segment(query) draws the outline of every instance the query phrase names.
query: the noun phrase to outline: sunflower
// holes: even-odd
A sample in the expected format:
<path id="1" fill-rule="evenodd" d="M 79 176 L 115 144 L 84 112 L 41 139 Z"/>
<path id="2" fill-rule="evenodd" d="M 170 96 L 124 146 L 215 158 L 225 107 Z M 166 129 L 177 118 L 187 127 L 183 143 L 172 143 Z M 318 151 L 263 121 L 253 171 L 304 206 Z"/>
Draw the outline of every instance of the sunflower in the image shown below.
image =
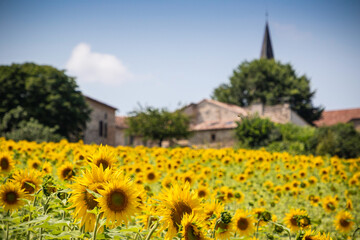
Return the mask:
<path id="1" fill-rule="evenodd" d="M 175 184 L 169 189 L 164 189 L 162 193 L 158 196 L 161 203 L 158 215 L 164 216 L 161 221 L 163 222 L 162 230 L 168 229 L 166 234 L 165 239 L 172 239 L 179 231 L 179 227 L 181 223 L 182 219 L 185 214 L 191 214 L 193 211 L 196 215 L 202 212 L 200 201 L 197 197 L 195 192 L 191 191 L 189 182 L 185 182 L 182 186 Z"/>
<path id="2" fill-rule="evenodd" d="M 103 196 L 95 200 L 99 203 L 100 210 L 103 214 L 103 216 L 106 220 L 107 226 L 110 222 L 114 225 L 117 226 L 124 222 L 127 224 L 131 217 L 140 210 L 139 205 L 140 205 L 138 197 L 138 190 L 134 183 L 120 174 L 112 177 L 111 181 L 106 185 L 105 185 L 103 190 L 99 188 L 98 192 Z"/>
<path id="3" fill-rule="evenodd" d="M 223 212 L 221 213 L 221 217 L 222 218 L 218 219 L 217 223 L 214 228 L 215 232 L 215 239 L 224 240 L 228 240 L 234 233 L 234 228 L 232 227 L 232 223 L 233 224 L 231 215 L 227 212 Z"/>
<path id="4" fill-rule="evenodd" d="M 52 167 L 50 163 L 49 162 L 45 162 L 42 167 L 41 170 L 42 168 L 42 172 L 44 172 L 46 174 L 51 174 L 52 172 Z"/>
<path id="5" fill-rule="evenodd" d="M 208 187 L 204 186 L 199 186 L 197 190 L 196 189 L 197 196 L 201 199 L 205 199 L 209 198 L 210 194 Z"/>
<path id="6" fill-rule="evenodd" d="M 13 178 L 11 181 L 19 183 L 26 194 L 34 194 L 39 188 L 42 182 L 41 173 L 36 170 L 30 169 L 32 170 L 20 170 L 14 173 Z"/>
<path id="7" fill-rule="evenodd" d="M 322 205 L 325 211 L 329 213 L 332 212 L 334 212 L 336 210 L 338 203 L 335 198 L 331 197 L 332 196 L 328 196 L 324 198 L 322 202 Z"/>
<path id="8" fill-rule="evenodd" d="M 74 180 L 75 184 L 69 186 L 72 190 L 72 194 L 68 201 L 73 204 L 68 209 L 75 208 L 74 212 L 75 220 L 81 220 L 80 226 L 85 226 L 85 231 L 93 231 L 95 225 L 96 217 L 95 213 L 87 212 L 92 210 L 99 205 L 97 201 L 96 201 L 94 196 L 88 191 L 88 189 L 98 194 L 100 189 L 104 189 L 103 187 L 110 178 L 112 173 L 109 168 L 104 171 L 102 167 L 98 168 L 96 165 L 92 165 L 91 170 L 87 170 L 82 173 L 83 177 L 75 177 Z"/>
<path id="9" fill-rule="evenodd" d="M 310 229 L 306 231 L 301 239 L 302 240 L 322 240 L 322 238 L 321 234 L 316 232 L 316 231 Z"/>
<path id="10" fill-rule="evenodd" d="M 243 209 L 238 209 L 235 214 L 233 218 L 232 225 L 233 229 L 241 236 L 247 236 L 254 232 L 255 230 L 255 226 L 256 220 L 253 216 L 249 215 L 252 213 L 242 210 Z"/>
<path id="11" fill-rule="evenodd" d="M 15 163 L 10 154 L 6 152 L 1 152 L 0 155 L 0 173 L 9 173 L 14 167 Z"/>
<path id="12" fill-rule="evenodd" d="M 75 176 L 74 165 L 72 163 L 68 162 L 65 163 L 59 167 L 58 171 L 58 175 L 61 180 L 73 180 L 71 179 Z"/>
<path id="13" fill-rule="evenodd" d="M 41 170 L 41 167 L 42 163 L 39 159 L 39 158 L 36 157 L 36 158 L 29 160 L 27 166 L 28 164 L 29 169 L 40 170 Z"/>
<path id="14" fill-rule="evenodd" d="M 181 229 L 183 229 L 179 232 L 182 236 L 184 240 L 210 240 L 210 238 L 206 237 L 205 234 L 205 228 L 204 221 L 200 216 L 193 213 L 193 212 L 190 214 L 185 214 L 182 219 L 181 222 Z"/>
<path id="15" fill-rule="evenodd" d="M 338 230 L 345 233 L 351 231 L 352 228 L 354 224 L 352 215 L 349 212 L 345 211 L 340 211 L 336 216 L 336 218 L 334 222 L 335 225 L 337 230 Z"/>
<path id="16" fill-rule="evenodd" d="M 115 166 L 117 162 L 117 160 L 115 156 L 115 153 L 107 146 L 103 146 L 101 145 L 98 150 L 98 151 L 88 157 L 88 161 L 89 160 L 94 164 L 99 167 L 101 164 L 105 170 L 107 167 L 111 168 Z"/>
<path id="17" fill-rule="evenodd" d="M 205 217 L 205 220 L 209 221 L 212 219 L 217 220 L 215 219 L 219 217 L 221 212 L 224 211 L 224 206 L 221 202 L 214 200 L 212 200 L 212 201 L 208 203 L 204 203 L 203 205 L 203 209 Z"/>
<path id="18" fill-rule="evenodd" d="M 300 224 L 299 222 L 302 217 L 307 217 L 307 213 L 305 210 L 295 209 L 291 209 L 289 213 L 286 213 L 286 215 L 284 219 L 284 221 L 288 228 L 292 230 L 292 231 L 296 231 L 300 229 Z"/>
<path id="19" fill-rule="evenodd" d="M 13 211 L 18 209 L 26 203 L 21 199 L 25 198 L 25 194 L 24 189 L 22 189 L 20 184 L 16 182 L 7 182 L 7 183 L 1 186 L 0 189 L 0 206 L 4 208 L 6 212 L 8 210 Z"/>
<path id="20" fill-rule="evenodd" d="M 158 173 L 152 169 L 148 171 L 146 171 L 146 173 L 144 175 L 144 180 L 149 183 L 153 183 L 157 181 L 159 178 L 160 177 Z"/>

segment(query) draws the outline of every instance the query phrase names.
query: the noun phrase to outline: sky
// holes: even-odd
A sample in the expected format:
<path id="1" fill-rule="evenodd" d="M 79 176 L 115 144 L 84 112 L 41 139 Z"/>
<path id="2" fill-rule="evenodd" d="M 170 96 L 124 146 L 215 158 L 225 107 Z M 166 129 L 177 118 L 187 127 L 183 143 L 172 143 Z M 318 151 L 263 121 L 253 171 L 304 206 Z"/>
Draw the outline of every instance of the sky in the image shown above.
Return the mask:
<path id="1" fill-rule="evenodd" d="M 69 0 L 35 1 L 0 0 L 0 65 L 29 62 L 53 66 L 76 78 L 80 90 L 86 95 L 118 108 L 117 115 L 125 115 L 141 106 L 164 107 L 170 110 L 211 97 L 212 91 L 222 83 L 228 83 L 234 69 L 244 61 L 251 61 L 259 58 L 264 32 L 267 11 L 273 49 L 276 60 L 282 63 L 290 63 L 299 75 L 305 75 L 311 80 L 311 89 L 317 91 L 312 103 L 316 106 L 322 105 L 327 110 L 333 110 L 360 107 L 360 1 L 325 0 L 311 1 L 266 0 L 242 1 L 235 0 L 213 1 L 176 1 L 117 1 Z"/>

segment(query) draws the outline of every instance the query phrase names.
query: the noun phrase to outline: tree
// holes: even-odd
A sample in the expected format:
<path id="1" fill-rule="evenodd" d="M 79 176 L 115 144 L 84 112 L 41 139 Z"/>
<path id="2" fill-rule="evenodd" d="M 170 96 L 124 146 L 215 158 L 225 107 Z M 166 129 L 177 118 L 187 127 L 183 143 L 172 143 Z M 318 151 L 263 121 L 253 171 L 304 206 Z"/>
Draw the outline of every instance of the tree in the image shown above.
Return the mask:
<path id="1" fill-rule="evenodd" d="M 282 64 L 274 60 L 261 59 L 248 62 L 246 61 L 239 65 L 239 67 L 233 71 L 233 76 L 230 76 L 230 84 L 222 84 L 217 88 L 213 92 L 212 98 L 222 102 L 233 104 L 246 107 L 254 103 L 262 103 L 265 105 L 274 105 L 286 102 L 289 103 L 291 108 L 295 111 L 305 120 L 310 123 L 319 119 L 323 111 L 323 107 L 313 107 L 312 100 L 316 92 L 310 90 L 310 80 L 304 75 L 298 77 L 294 70 L 290 64 Z"/>
<path id="2" fill-rule="evenodd" d="M 239 140 L 242 147 L 248 147 L 255 148 L 259 147 L 266 146 L 270 143 L 280 138 L 280 134 L 277 129 L 274 123 L 270 119 L 266 118 L 261 118 L 257 114 L 243 117 L 240 122 L 237 122 L 237 126 L 235 132 L 237 139 Z"/>
<path id="3" fill-rule="evenodd" d="M 332 156 L 336 155 L 343 158 L 355 158 L 360 156 L 360 134 L 354 127 L 353 123 L 340 123 L 330 126 L 324 126 L 317 128 L 314 135 L 309 142 L 313 153 L 319 155 L 324 155 L 328 154 Z"/>
<path id="4" fill-rule="evenodd" d="M 189 118 L 180 111 L 170 112 L 165 109 L 158 109 L 150 107 L 146 107 L 145 109 L 136 110 L 131 113 L 129 118 L 127 119 L 127 123 L 129 127 L 127 130 L 128 135 L 142 136 L 146 140 L 150 139 L 158 142 L 160 147 L 163 141 L 163 140 L 167 140 L 187 138 L 190 134 L 189 130 Z"/>
<path id="5" fill-rule="evenodd" d="M 33 63 L 26 63 L 24 64 L 13 64 L 10 66 L 0 66 L 0 120 L 2 121 L 6 114 L 20 106 L 26 114 L 22 114 L 23 118 L 17 119 L 17 121 L 8 121 L 7 127 L 2 130 L 7 133 L 13 130 L 21 121 L 33 119 L 35 122 L 52 129 L 56 129 L 56 133 L 67 138 L 73 137 L 78 138 L 81 134 L 86 125 L 86 121 L 89 120 L 90 109 L 87 105 L 83 96 L 79 90 L 74 78 L 67 76 L 64 71 L 60 71 L 53 67 L 44 65 L 37 65 Z"/>

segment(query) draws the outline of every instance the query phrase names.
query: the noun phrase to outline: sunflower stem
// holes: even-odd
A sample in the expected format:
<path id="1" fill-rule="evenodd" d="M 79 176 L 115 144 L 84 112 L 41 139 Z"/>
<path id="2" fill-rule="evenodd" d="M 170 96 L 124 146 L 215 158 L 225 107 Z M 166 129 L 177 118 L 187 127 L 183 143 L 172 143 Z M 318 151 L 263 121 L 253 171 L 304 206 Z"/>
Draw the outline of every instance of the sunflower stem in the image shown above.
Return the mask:
<path id="1" fill-rule="evenodd" d="M 4 239 L 8 240 L 9 238 L 9 221 L 7 221 L 6 226 L 6 238 Z"/>
<path id="2" fill-rule="evenodd" d="M 98 226 L 101 214 L 99 213 L 98 213 L 94 229 L 93 240 L 97 239 L 96 238 Z"/>
<path id="3" fill-rule="evenodd" d="M 262 218 L 260 218 L 257 223 L 257 225 L 255 237 L 258 238 L 259 222 L 260 224 L 261 219 Z"/>
<path id="4" fill-rule="evenodd" d="M 289 239 L 290 240 L 291 240 L 291 238 L 290 229 L 286 227 L 281 224 L 271 221 L 269 221 L 273 224 L 281 227 L 288 233 Z"/>
<path id="5" fill-rule="evenodd" d="M 145 240 L 149 240 L 151 237 L 151 236 L 154 232 L 158 226 L 159 224 L 157 220 L 156 222 L 153 227 L 152 227 Z"/>
<path id="6" fill-rule="evenodd" d="M 360 230 L 360 227 L 358 227 L 354 232 L 352 236 L 352 240 L 355 240 L 355 236 L 357 231 Z"/>
<path id="7" fill-rule="evenodd" d="M 216 231 L 217 227 L 221 220 L 221 218 L 217 219 L 217 220 L 215 224 L 213 232 L 213 236 L 211 236 L 215 239 L 213 240 L 216 240 Z"/>

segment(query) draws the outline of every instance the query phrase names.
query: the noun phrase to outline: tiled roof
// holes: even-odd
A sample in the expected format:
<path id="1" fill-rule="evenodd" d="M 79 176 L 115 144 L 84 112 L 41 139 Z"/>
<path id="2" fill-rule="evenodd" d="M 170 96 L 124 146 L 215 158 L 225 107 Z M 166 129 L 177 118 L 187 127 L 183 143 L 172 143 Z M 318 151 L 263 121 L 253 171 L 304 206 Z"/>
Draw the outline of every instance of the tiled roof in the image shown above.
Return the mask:
<path id="1" fill-rule="evenodd" d="M 116 116 L 115 123 L 117 128 L 128 128 L 128 125 L 126 123 L 126 118 L 128 117 L 124 116 Z"/>
<path id="2" fill-rule="evenodd" d="M 333 111 L 324 111 L 322 114 L 322 118 L 319 120 L 313 123 L 317 126 L 326 126 L 333 125 L 339 123 L 346 123 L 352 120 L 353 119 L 360 119 L 360 108 L 356 108 L 354 109 L 337 110 Z"/>
<path id="3" fill-rule="evenodd" d="M 206 121 L 199 124 L 193 125 L 190 126 L 190 130 L 193 131 L 198 131 L 211 130 L 228 129 L 232 129 L 236 128 L 237 125 L 235 121 L 234 120 L 230 120 L 228 121 Z"/>

